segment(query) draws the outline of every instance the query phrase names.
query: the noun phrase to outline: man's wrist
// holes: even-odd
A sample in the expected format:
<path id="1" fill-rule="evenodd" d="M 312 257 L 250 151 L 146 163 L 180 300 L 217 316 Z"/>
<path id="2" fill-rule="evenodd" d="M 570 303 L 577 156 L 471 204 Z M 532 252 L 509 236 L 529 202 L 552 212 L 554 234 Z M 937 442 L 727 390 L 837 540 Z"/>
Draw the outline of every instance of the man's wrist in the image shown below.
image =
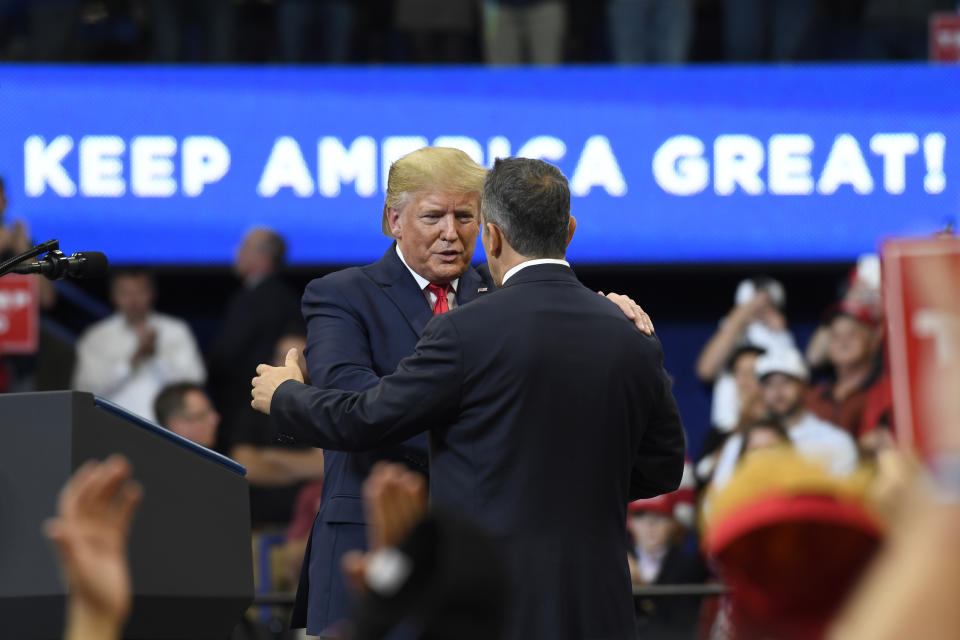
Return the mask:
<path id="1" fill-rule="evenodd" d="M 71 596 L 68 605 L 68 619 L 66 631 L 64 636 L 65 640 L 119 640 L 124 624 L 124 620 L 102 611 L 98 611 L 84 604 L 75 596 Z"/>
<path id="2" fill-rule="evenodd" d="M 295 381 L 291 379 L 287 379 L 280 382 L 276 387 L 271 395 L 270 400 L 270 406 L 268 407 L 272 413 L 275 406 L 275 403 L 282 387 L 288 382 Z"/>

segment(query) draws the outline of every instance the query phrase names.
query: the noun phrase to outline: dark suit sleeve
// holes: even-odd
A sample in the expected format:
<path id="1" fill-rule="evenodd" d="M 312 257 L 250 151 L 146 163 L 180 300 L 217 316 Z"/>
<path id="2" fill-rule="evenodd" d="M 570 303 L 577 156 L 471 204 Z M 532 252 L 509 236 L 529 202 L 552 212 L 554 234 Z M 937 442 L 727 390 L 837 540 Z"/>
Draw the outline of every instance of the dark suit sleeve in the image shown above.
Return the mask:
<path id="1" fill-rule="evenodd" d="M 339 389 L 359 392 L 377 385 L 381 379 L 375 370 L 368 332 L 355 310 L 333 282 L 328 279 L 317 279 L 308 284 L 302 299 L 302 312 L 307 325 L 307 337 L 306 360 L 312 385 L 324 389 Z"/>
<path id="2" fill-rule="evenodd" d="M 631 475 L 630 500 L 648 498 L 676 490 L 679 486 L 682 476 L 685 458 L 686 443 L 682 423 L 676 402 L 672 392 L 670 380 L 662 366 L 662 349 L 657 343 L 656 378 L 658 389 L 649 420 L 638 447 L 635 457 Z"/>
<path id="3" fill-rule="evenodd" d="M 429 322 L 413 355 L 401 361 L 396 372 L 381 379 L 376 386 L 361 393 L 328 389 L 324 390 L 292 381 L 285 382 L 276 389 L 271 405 L 271 415 L 277 432 L 300 443 L 335 450 L 353 451 L 400 443 L 421 432 L 452 422 L 457 416 L 461 397 L 462 365 L 462 351 L 452 323 L 441 315 Z"/>

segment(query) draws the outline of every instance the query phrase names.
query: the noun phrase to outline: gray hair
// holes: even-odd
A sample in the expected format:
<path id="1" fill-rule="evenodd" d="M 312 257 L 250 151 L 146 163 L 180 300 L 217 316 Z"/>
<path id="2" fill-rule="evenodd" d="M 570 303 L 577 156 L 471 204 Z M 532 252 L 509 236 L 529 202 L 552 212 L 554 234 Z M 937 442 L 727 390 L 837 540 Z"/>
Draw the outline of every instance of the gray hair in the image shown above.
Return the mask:
<path id="1" fill-rule="evenodd" d="M 562 258 L 565 254 L 567 244 L 570 215 L 570 194 L 567 180 L 557 167 L 540 160 L 521 158 L 497 159 L 485 180 L 481 202 L 484 223 L 495 223 L 502 231 L 507 241 L 515 251 L 529 258 Z"/>

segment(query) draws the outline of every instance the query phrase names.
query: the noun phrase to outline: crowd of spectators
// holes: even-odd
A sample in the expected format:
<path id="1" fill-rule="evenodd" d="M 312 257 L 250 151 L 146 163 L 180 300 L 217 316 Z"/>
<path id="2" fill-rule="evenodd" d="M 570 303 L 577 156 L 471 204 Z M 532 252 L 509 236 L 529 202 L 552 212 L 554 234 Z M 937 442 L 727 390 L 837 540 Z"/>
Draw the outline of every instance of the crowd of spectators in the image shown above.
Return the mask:
<path id="1" fill-rule="evenodd" d="M 242 238 L 236 254 L 235 271 L 242 283 L 229 299 L 216 336 L 204 360 L 188 322 L 154 311 L 155 286 L 148 271 L 121 269 L 112 274 L 109 289 L 115 313 L 90 325 L 77 339 L 72 389 L 93 392 L 202 446 L 216 449 L 246 466 L 251 489 L 251 515 L 255 525 L 287 525 L 301 485 L 323 476 L 323 459 L 321 450 L 294 448 L 270 441 L 268 418 L 249 408 L 249 382 L 260 362 L 278 363 L 290 348 L 304 349 L 306 339 L 297 294 L 277 273 L 284 263 L 285 240 L 269 229 L 255 227 Z"/>
<path id="2" fill-rule="evenodd" d="M 820 325 L 804 343 L 790 329 L 786 289 L 779 281 L 760 275 L 744 278 L 733 293 L 734 303 L 690 366 L 712 395 L 710 430 L 700 451 L 691 451 L 680 491 L 630 504 L 627 528 L 634 542 L 629 562 L 635 587 L 725 579 L 697 541 L 704 535 L 695 514 L 724 511 L 724 491 L 742 492 L 745 481 L 735 479 L 754 450 L 788 451 L 806 483 L 817 472 L 816 486 L 847 483 L 894 446 L 890 383 L 885 358 L 879 259 L 873 255 L 862 257 L 850 271 L 837 301 L 822 312 Z M 156 310 L 156 288 L 150 272 L 134 269 L 115 269 L 108 284 L 113 313 L 87 327 L 77 339 L 72 388 L 92 391 L 203 446 L 213 448 L 246 466 L 251 489 L 251 516 L 256 531 L 284 532 L 285 544 L 277 553 L 277 584 L 290 588 L 295 582 L 320 497 L 324 468 L 322 450 L 287 446 L 270 440 L 267 418 L 249 408 L 249 382 L 260 362 L 280 364 L 289 350 L 306 346 L 297 292 L 284 279 L 285 241 L 269 228 L 253 228 L 239 241 L 233 272 L 240 281 L 220 315 L 219 329 L 202 352 L 188 322 Z M 721 639 L 731 614 L 726 606 L 704 606 L 699 596 L 663 597 L 637 597 L 639 633 L 688 639 L 698 633 Z M 8 222 L 0 236 L 12 245 L 26 242 L 24 225 Z M 749 491 L 763 491 L 763 474 L 754 470 Z"/>
<path id="3" fill-rule="evenodd" d="M 206 381 L 206 368 L 191 330 L 185 321 L 154 311 L 155 287 L 148 273 L 141 271 L 124 271 L 114 274 L 111 284 L 111 299 L 116 313 L 90 326 L 77 341 L 77 361 L 72 384 L 73 388 L 98 394 L 150 420 L 156 420 L 153 404 L 158 393 L 169 383 L 187 381 L 202 383 Z"/>
<path id="4" fill-rule="evenodd" d="M 629 563 L 636 586 L 721 580 L 735 588 L 749 604 L 764 603 L 755 610 L 733 599 L 640 596 L 637 600 L 638 629 L 665 638 L 795 637 L 783 631 L 791 616 L 806 615 L 813 621 L 798 637 L 822 637 L 826 624 L 877 547 L 881 534 L 866 513 L 864 494 L 880 458 L 894 451 L 889 377 L 886 373 L 879 260 L 868 254 L 852 268 L 837 302 L 822 312 L 821 322 L 805 345 L 792 332 L 787 317 L 787 292 L 781 283 L 764 275 L 745 278 L 736 289 L 733 305 L 703 347 L 694 367 L 699 378 L 712 393 L 709 432 L 679 492 L 630 504 L 629 530 L 636 546 Z M 804 583 L 812 592 L 822 588 L 818 580 L 828 585 L 833 602 L 784 605 Z M 832 527 L 830 535 L 851 545 L 840 559 L 838 550 L 820 542 L 824 526 Z M 777 452 L 775 458 L 748 463 L 758 451 Z M 700 528 L 682 514 L 696 506 Z M 731 502 L 749 506 L 729 518 Z M 793 580 L 792 596 L 778 591 Z M 762 576 L 756 567 L 764 563 L 772 568 Z M 785 536 L 785 525 L 800 530 Z M 744 630 L 754 624 L 758 636 Z M 797 568 L 812 562 L 818 569 Z M 743 545 L 755 547 L 750 551 L 738 551 Z"/>
<path id="5" fill-rule="evenodd" d="M 0 0 L 0 59 L 38 61 L 265 63 L 431 63 L 550 64 L 567 63 L 656 63 L 833 60 L 915 60 L 927 58 L 928 17 L 935 12 L 957 10 L 955 0 L 699 0 Z"/>
<path id="6" fill-rule="evenodd" d="M 852 268 L 837 302 L 822 312 L 821 323 L 804 345 L 791 331 L 785 286 L 767 276 L 746 277 L 734 291 L 734 303 L 691 366 L 712 395 L 710 430 L 695 460 L 689 460 L 680 491 L 630 504 L 627 528 L 635 543 L 629 562 L 635 587 L 724 580 L 701 549 L 697 512 L 707 513 L 726 500 L 718 497 L 728 485 L 743 487 L 733 480 L 753 450 L 785 450 L 833 479 L 816 482 L 845 482 L 894 445 L 889 378 L 886 374 L 879 264 L 876 256 L 865 256 Z M 306 342 L 297 294 L 283 276 L 285 240 L 268 228 L 253 228 L 239 242 L 233 271 L 240 281 L 222 312 L 219 330 L 207 346 L 204 358 L 188 322 L 155 310 L 156 288 L 150 272 L 133 269 L 114 270 L 108 290 L 114 313 L 90 325 L 77 339 L 72 388 L 92 391 L 199 444 L 219 451 L 246 466 L 251 489 L 251 514 L 255 531 L 269 531 L 286 539 L 276 555 L 275 584 L 290 589 L 295 581 L 320 495 L 324 470 L 322 450 L 288 446 L 271 440 L 266 418 L 249 407 L 249 382 L 259 362 L 281 363 L 292 346 L 302 350 Z M 708 632 L 719 639 L 730 614 L 724 606 L 702 606 L 704 598 L 649 596 L 637 597 L 639 632 L 683 639 Z M 11 226 L 6 229 L 13 238 L 21 227 Z M 755 480 L 750 491 L 763 489 Z"/>
<path id="7" fill-rule="evenodd" d="M 623 0 L 69 0 L 0 0 L 0 60 L 37 61 L 256 63 L 298 64 L 435 63 L 513 64 L 610 63 L 622 64 L 831 60 L 925 60 L 929 17 L 934 12 L 960 9 L 956 0 Z M 742 490 L 736 479 L 756 450 L 775 450 L 826 470 L 817 487 L 839 486 L 894 446 L 891 388 L 885 360 L 879 261 L 868 255 L 852 269 L 843 294 L 822 315 L 822 322 L 809 340 L 802 343 L 790 328 L 785 287 L 764 275 L 745 278 L 733 293 L 734 302 L 695 362 L 671 364 L 692 367 L 712 395 L 708 434 L 679 492 L 630 504 L 627 528 L 634 544 L 629 560 L 634 587 L 727 580 L 722 562 L 706 557 L 725 543 L 708 544 L 693 511 L 722 512 L 724 489 Z M 113 273 L 109 293 L 114 313 L 88 327 L 78 338 L 71 388 L 94 392 L 201 445 L 218 450 L 247 467 L 254 528 L 286 532 L 280 561 L 281 586 L 294 586 L 321 495 L 323 452 L 271 442 L 262 416 L 249 408 L 249 383 L 258 362 L 280 362 L 291 347 L 303 348 L 305 339 L 297 292 L 283 280 L 285 244 L 276 233 L 263 228 L 251 230 L 240 242 L 234 267 L 239 283 L 222 314 L 221 325 L 203 354 L 187 321 L 157 311 L 156 287 L 148 271 L 128 270 Z M 639 636 L 660 638 L 731 637 L 729 603 L 708 603 L 703 598 L 641 596 L 636 600 Z M 30 246 L 29 230 L 21 220 L 0 225 L 0 255 L 8 257 Z M 0 359 L 0 389 L 28 389 L 28 360 Z M 55 290 L 44 282 L 40 294 L 43 308 L 55 304 Z M 751 491 L 762 491 L 763 473 L 753 473 Z M 874 539 L 866 535 L 855 542 L 872 552 Z M 0 179 L 0 224 L 7 205 Z M 809 467 L 797 467 L 808 482 Z"/>

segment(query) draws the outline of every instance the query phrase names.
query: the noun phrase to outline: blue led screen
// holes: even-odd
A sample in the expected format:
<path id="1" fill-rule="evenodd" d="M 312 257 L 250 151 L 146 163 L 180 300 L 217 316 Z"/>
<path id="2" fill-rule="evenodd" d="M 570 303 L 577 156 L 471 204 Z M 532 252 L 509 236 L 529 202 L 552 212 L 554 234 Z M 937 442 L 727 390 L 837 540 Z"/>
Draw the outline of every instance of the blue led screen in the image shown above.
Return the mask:
<path id="1" fill-rule="evenodd" d="M 37 241 L 58 237 L 64 250 L 103 250 L 114 263 L 227 264 L 244 230 L 263 223 L 286 235 L 294 264 L 352 264 L 380 257 L 388 241 L 379 233 L 386 171 L 393 160 L 427 143 L 462 148 L 483 165 L 508 154 L 543 158 L 558 165 L 569 178 L 578 228 L 569 256 L 578 263 L 804 262 L 852 260 L 889 234 L 930 233 L 957 219 L 960 171 L 960 68 L 941 66 L 717 67 L 626 69 L 454 69 L 340 68 L 336 69 L 31 66 L 0 66 L 0 174 L 6 178 L 10 218 L 24 218 Z"/>

